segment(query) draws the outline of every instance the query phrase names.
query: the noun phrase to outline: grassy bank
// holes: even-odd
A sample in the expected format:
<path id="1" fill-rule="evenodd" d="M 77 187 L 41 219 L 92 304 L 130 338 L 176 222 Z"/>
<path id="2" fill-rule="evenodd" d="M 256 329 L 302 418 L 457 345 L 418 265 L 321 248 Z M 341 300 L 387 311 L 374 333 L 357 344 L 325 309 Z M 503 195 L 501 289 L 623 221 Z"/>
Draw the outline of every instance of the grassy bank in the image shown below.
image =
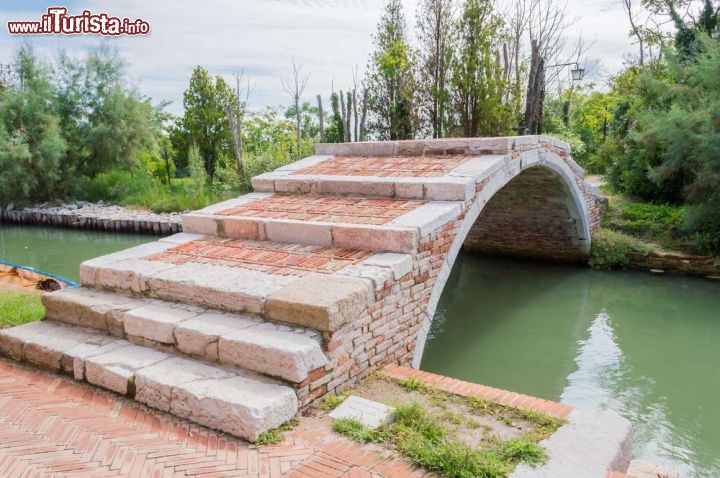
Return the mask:
<path id="1" fill-rule="evenodd" d="M 39 320 L 43 317 L 45 311 L 40 299 L 40 295 L 34 293 L 18 292 L 9 291 L 0 289 L 0 328 L 15 326 L 34 321 Z"/>
<path id="2" fill-rule="evenodd" d="M 531 411 L 511 409 L 475 398 L 452 395 L 425 385 L 416 380 L 397 381 L 378 374 L 368 379 L 351 392 L 355 395 L 394 406 L 393 418 L 376 429 L 367 428 L 361 422 L 351 419 L 339 419 L 334 421 L 332 430 L 359 443 L 375 443 L 397 451 L 419 465 L 444 477 L 451 478 L 479 477 L 500 478 L 508 476 L 518 463 L 525 463 L 535 467 L 547 461 L 545 450 L 537 443 L 554 433 L 564 422 Z M 336 407 L 347 395 L 326 398 L 318 407 L 325 411 Z"/>
<path id="3" fill-rule="evenodd" d="M 712 255 L 704 237 L 687 231 L 684 227 L 687 208 L 683 206 L 643 202 L 612 191 L 604 184 L 601 188 L 602 195 L 608 198 L 608 208 L 603 218 L 602 228 L 594 233 L 590 264 L 593 268 L 604 269 L 627 266 L 629 253 L 634 252 L 646 254 L 652 252 L 674 253 L 680 255 Z"/>

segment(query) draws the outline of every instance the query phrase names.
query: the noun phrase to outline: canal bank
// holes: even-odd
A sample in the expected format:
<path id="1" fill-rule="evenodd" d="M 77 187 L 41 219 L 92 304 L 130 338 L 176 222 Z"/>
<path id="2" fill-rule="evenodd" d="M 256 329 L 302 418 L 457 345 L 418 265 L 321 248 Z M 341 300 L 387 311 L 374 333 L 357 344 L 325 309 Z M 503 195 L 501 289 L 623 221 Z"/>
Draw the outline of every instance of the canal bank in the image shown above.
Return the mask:
<path id="1" fill-rule="evenodd" d="M 61 227 L 75 229 L 95 230 L 119 233 L 127 233 L 165 235 L 182 232 L 182 226 L 179 213 L 155 213 L 148 211 L 130 209 L 119 206 L 101 203 L 80 202 L 55 206 L 39 205 L 18 210 L 10 208 L 6 209 L 0 208 L 0 223 L 39 226 Z"/>

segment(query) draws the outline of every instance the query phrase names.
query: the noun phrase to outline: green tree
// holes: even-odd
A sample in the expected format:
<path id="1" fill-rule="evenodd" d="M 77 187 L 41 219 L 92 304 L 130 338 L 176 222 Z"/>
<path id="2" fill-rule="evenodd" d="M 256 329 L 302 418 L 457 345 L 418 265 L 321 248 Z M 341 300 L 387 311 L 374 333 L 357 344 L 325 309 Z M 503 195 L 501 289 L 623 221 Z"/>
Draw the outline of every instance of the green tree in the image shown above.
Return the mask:
<path id="1" fill-rule="evenodd" d="M 21 88 L 7 92 L 0 108 L 0 205 L 24 203 L 35 201 L 43 201 L 67 195 L 67 185 L 63 183 L 62 163 L 66 153 L 66 144 L 61 135 L 58 117 L 48 105 L 52 105 L 55 99 L 53 86 L 50 80 L 49 69 L 40 63 L 29 46 L 23 46 L 18 53 L 15 66 L 17 73 L 22 79 Z"/>
<path id="2" fill-rule="evenodd" d="M 465 0 L 460 17 L 455 28 L 457 36 L 455 53 L 452 64 L 451 88 L 455 123 L 455 133 L 467 137 L 508 134 L 510 126 L 509 110 L 503 102 L 504 91 L 506 86 L 497 48 L 499 33 L 502 22 L 493 12 L 493 3 L 489 0 Z"/>
<path id="3" fill-rule="evenodd" d="M 415 96 L 416 88 L 414 74 L 414 53 L 406 38 L 406 23 L 400 0 L 388 0 L 384 14 L 379 23 L 377 32 L 374 36 L 374 50 L 371 54 L 366 81 L 368 90 L 368 109 L 372 116 L 368 129 L 379 139 L 392 140 L 413 138 L 417 129 L 416 100 Z"/>
<path id="4" fill-rule="evenodd" d="M 173 130 L 173 143 L 176 151 L 189 152 L 193 143 L 197 148 L 210 180 L 214 179 L 216 166 L 219 157 L 232 155 L 231 144 L 231 137 L 226 115 L 223 105 L 227 104 L 234 95 L 221 76 L 212 77 L 204 67 L 197 66 L 193 71 L 188 87 L 183 95 L 184 115 Z M 180 157 L 181 164 L 188 164 L 187 157 Z"/>
<path id="5" fill-rule="evenodd" d="M 330 99 L 332 114 L 330 117 L 326 131 L 326 141 L 330 143 L 337 143 L 344 142 L 345 138 L 345 128 L 340 109 L 340 102 L 338 93 L 334 92 L 331 95 Z"/>
<path id="6" fill-rule="evenodd" d="M 116 50 L 105 46 L 90 51 L 85 60 L 76 60 L 61 52 L 57 62 L 55 108 L 58 113 L 62 127 L 62 134 L 68 144 L 67 157 L 64 163 L 66 180 L 78 175 L 93 176 L 115 168 L 131 170 L 140 165 L 140 158 L 146 150 L 156 148 L 156 142 L 161 135 L 163 115 L 161 111 L 164 105 L 154 107 L 150 101 L 128 86 L 124 72 L 125 65 Z"/>

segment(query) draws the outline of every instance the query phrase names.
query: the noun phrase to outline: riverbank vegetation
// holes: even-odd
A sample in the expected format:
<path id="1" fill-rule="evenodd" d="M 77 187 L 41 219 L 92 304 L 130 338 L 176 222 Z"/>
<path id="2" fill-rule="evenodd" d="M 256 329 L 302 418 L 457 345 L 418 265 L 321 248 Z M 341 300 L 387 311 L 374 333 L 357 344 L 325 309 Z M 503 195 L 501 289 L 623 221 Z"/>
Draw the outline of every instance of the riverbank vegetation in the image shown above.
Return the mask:
<path id="1" fill-rule="evenodd" d="M 16 326 L 22 324 L 39 320 L 43 318 L 45 311 L 40 299 L 40 295 L 35 293 L 21 292 L 17 292 L 0 289 L 0 328 Z"/>
<path id="2" fill-rule="evenodd" d="M 250 189 L 250 177 L 313 152 L 313 143 L 520 134 L 546 134 L 568 141 L 579 164 L 592 173 L 605 175 L 612 193 L 622 198 L 606 227 L 615 231 L 660 242 L 659 247 L 683 247 L 708 254 L 720 253 L 720 82 L 720 14 L 712 0 L 683 2 L 684 15 L 675 1 L 625 3 L 629 28 L 637 53 L 627 57 L 623 69 L 600 84 L 598 62 L 587 57 L 592 45 L 569 41 L 565 33 L 572 20 L 559 0 L 516 0 L 500 7 L 489 0 L 424 0 L 419 2 L 414 26 L 408 24 L 401 0 L 386 0 L 364 73 L 353 68 L 353 83 L 321 92 L 305 92 L 310 73 L 294 62 L 287 78 L 276 79 L 288 94 L 289 108 L 248 108 L 254 85 L 239 66 L 233 78 L 214 75 L 200 65 L 193 70 L 183 97 L 183 115 L 168 115 L 165 105 L 143 96 L 128 80 L 122 58 L 111 48 L 101 47 L 78 59 L 62 53 L 51 59 L 40 59 L 28 45 L 21 48 L 8 75 L 0 77 L 0 207 L 72 199 L 105 200 L 162 211 L 193 209 Z M 571 80 L 568 69 L 585 74 Z"/>
<path id="3" fill-rule="evenodd" d="M 563 422 L 529 411 L 511 409 L 474 398 L 462 397 L 446 393 L 413 380 L 396 381 L 381 375 L 369 377 L 351 392 L 356 395 L 393 406 L 393 415 L 387 423 L 375 429 L 366 428 L 361 422 L 351 419 L 334 420 L 333 430 L 359 443 L 376 443 L 393 448 L 424 468 L 449 478 L 482 477 L 507 477 L 519 462 L 535 466 L 546 461 L 545 451 L 537 443 L 557 430 Z M 347 395 L 343 395 L 335 399 L 326 399 L 318 408 L 325 411 L 339 405 Z"/>

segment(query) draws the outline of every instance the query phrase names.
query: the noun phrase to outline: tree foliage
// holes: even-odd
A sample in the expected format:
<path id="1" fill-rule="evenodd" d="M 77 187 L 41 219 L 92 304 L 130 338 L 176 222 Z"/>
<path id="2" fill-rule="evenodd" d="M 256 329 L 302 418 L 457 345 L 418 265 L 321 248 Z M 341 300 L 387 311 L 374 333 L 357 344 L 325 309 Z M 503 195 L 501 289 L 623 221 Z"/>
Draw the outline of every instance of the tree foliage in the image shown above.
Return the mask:
<path id="1" fill-rule="evenodd" d="M 456 135 L 468 137 L 498 135 L 507 133 L 509 129 L 508 109 L 503 103 L 506 84 L 497 48 L 499 29 L 503 21 L 493 13 L 493 3 L 489 0 L 465 0 L 456 28 L 457 44 L 452 62 L 452 92 L 456 129 Z"/>
<path id="2" fill-rule="evenodd" d="M 188 164 L 188 154 L 192 145 L 196 146 L 201 157 L 210 181 L 214 178 L 217 164 L 221 157 L 232 155 L 231 142 L 231 136 L 224 105 L 233 101 L 235 96 L 227 84 L 221 76 L 212 77 L 205 68 L 198 66 L 193 70 L 188 87 L 185 91 L 183 97 L 184 115 L 179 120 L 173 131 L 173 143 L 176 150 L 180 153 L 179 162 L 183 165 Z"/>
<path id="3" fill-rule="evenodd" d="M 374 49 L 369 62 L 366 81 L 369 92 L 369 109 L 373 114 L 373 120 L 370 124 L 370 129 L 379 139 L 392 140 L 413 138 L 417 129 L 417 122 L 415 106 L 415 96 L 416 88 L 413 72 L 415 61 L 414 52 L 406 38 L 406 23 L 400 0 L 388 0 L 384 14 L 379 23 L 377 32 L 374 37 Z"/>

